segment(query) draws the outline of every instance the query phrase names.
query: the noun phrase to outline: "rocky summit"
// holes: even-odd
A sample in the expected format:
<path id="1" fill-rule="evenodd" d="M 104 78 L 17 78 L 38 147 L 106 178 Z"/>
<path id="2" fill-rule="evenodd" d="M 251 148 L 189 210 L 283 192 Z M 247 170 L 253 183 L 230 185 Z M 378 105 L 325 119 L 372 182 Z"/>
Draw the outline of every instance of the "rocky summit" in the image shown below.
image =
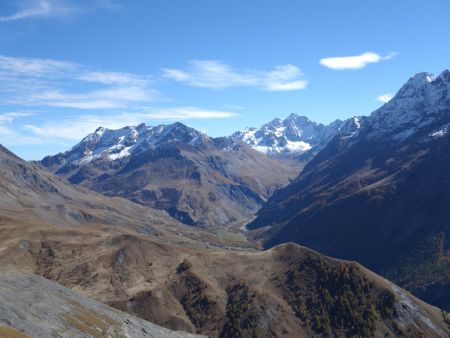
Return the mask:
<path id="1" fill-rule="evenodd" d="M 337 120 L 327 125 L 311 121 L 308 117 L 298 115 L 294 113 L 285 118 L 277 118 L 259 128 L 247 128 L 241 131 L 236 132 L 229 138 L 233 141 L 241 141 L 247 144 L 254 149 L 263 153 L 271 155 L 298 155 L 311 150 L 319 150 L 337 133 L 343 124 L 343 121 Z"/>

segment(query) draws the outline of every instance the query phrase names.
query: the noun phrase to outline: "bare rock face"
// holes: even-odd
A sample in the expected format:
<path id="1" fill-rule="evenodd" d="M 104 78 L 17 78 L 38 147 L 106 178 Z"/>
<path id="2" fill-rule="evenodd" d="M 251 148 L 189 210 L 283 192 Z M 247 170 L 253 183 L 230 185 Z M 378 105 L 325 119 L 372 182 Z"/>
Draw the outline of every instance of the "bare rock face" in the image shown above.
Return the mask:
<path id="1" fill-rule="evenodd" d="M 338 134 L 312 159 L 294 182 L 274 194 L 260 211 L 256 220 L 248 226 L 253 229 L 268 226 L 272 227 L 265 235 L 266 248 L 288 241 L 295 241 L 326 254 L 341 258 L 355 260 L 382 274 L 427 300 L 446 309 L 450 309 L 450 265 L 449 261 L 450 243 L 450 215 L 447 210 L 450 203 L 450 109 L 450 73 L 445 71 L 437 77 L 426 73 L 416 74 L 401 88 L 393 99 L 367 117 L 354 118 L 346 121 Z"/>
<path id="2" fill-rule="evenodd" d="M 191 335 L 174 332 L 84 297 L 58 284 L 33 274 L 29 273 L 0 270 L 0 337 L 34 337 L 38 338 L 51 337 L 102 337 L 119 338 L 123 337 L 144 338 L 170 338 L 195 337 Z"/>
<path id="3" fill-rule="evenodd" d="M 287 184 L 290 178 L 295 177 L 300 170 L 301 163 L 295 160 L 283 161 L 269 158 L 242 143 L 237 143 L 228 148 L 221 147 L 220 140 L 214 140 L 192 128 L 179 123 L 154 127 L 142 125 L 114 130 L 102 128 L 84 138 L 80 143 L 67 152 L 44 158 L 40 163 L 51 171 L 75 184 L 84 186 L 109 196 L 120 196 L 140 204 L 167 211 L 170 216 L 185 224 L 200 227 L 225 227 L 237 222 L 244 222 L 256 212 L 274 190 Z"/>

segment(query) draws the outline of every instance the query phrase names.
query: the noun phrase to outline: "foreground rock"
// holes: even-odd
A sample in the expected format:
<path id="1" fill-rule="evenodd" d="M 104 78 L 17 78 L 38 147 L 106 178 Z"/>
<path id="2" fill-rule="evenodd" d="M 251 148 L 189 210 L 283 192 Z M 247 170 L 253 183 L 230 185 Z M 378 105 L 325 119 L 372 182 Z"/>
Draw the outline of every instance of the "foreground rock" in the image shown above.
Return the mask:
<path id="1" fill-rule="evenodd" d="M 171 331 L 89 299 L 46 279 L 30 273 L 7 271 L 0 271 L 0 337 L 34 337 L 38 338 L 53 337 L 93 337 L 168 338 L 194 337 L 195 336 Z"/>

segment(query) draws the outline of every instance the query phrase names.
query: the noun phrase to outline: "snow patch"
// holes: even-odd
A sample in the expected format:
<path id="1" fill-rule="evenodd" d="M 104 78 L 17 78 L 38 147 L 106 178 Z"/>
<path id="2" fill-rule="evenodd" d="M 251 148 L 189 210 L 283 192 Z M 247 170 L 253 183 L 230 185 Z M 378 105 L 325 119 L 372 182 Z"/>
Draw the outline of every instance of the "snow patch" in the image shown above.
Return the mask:
<path id="1" fill-rule="evenodd" d="M 443 137 L 447 134 L 450 128 L 450 124 L 444 125 L 441 129 L 434 132 L 430 134 L 430 136 L 438 138 Z"/>
<path id="2" fill-rule="evenodd" d="M 287 150 L 293 152 L 302 152 L 310 150 L 312 148 L 311 145 L 305 142 L 301 141 L 296 142 L 294 141 L 287 141 L 287 144 L 285 148 L 284 146 L 284 150 Z"/>
<path id="3" fill-rule="evenodd" d="M 113 160 L 117 160 L 122 158 L 127 157 L 131 155 L 129 150 L 132 148 L 131 146 L 129 147 L 124 147 L 121 151 L 117 153 L 113 153 L 108 155 L 108 159 Z"/>

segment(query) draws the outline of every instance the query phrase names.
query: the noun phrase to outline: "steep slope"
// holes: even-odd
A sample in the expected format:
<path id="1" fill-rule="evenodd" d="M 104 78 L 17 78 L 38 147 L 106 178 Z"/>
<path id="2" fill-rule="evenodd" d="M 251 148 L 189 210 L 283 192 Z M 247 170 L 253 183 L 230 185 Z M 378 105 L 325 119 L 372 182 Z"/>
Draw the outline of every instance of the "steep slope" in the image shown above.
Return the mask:
<path id="1" fill-rule="evenodd" d="M 125 313 L 121 312 L 102 304 L 83 297 L 76 293 L 53 282 L 30 273 L 0 270 L 0 337 L 34 337 L 38 338 L 47 337 L 128 337 L 171 338 L 194 337 L 194 335 L 173 332 Z"/>
<path id="2" fill-rule="evenodd" d="M 271 155 L 291 155 L 295 156 L 310 150 L 317 151 L 324 147 L 329 140 L 336 134 L 344 122 L 339 119 L 328 125 L 325 125 L 311 121 L 307 117 L 298 115 L 294 113 L 283 119 L 277 118 L 265 124 L 260 128 L 247 128 L 241 131 L 234 133 L 229 139 L 232 141 L 241 141 L 247 144 L 257 151 Z"/>
<path id="3" fill-rule="evenodd" d="M 274 194 L 259 213 L 257 219 L 248 226 L 252 229 L 271 226 L 265 234 L 265 246 L 269 247 L 287 241 L 295 241 L 329 255 L 358 261 L 372 269 L 383 274 L 428 300 L 446 309 L 450 309 L 450 215 L 447 210 L 450 203 L 450 132 L 450 72 L 446 71 L 437 77 L 424 73 L 414 76 L 399 91 L 393 99 L 368 117 L 356 118 L 347 121 L 339 133 L 304 169 L 300 176 L 290 185 Z"/>
<path id="4" fill-rule="evenodd" d="M 83 188 L 70 185 L 64 180 L 48 172 L 36 164 L 29 163 L 20 159 L 0 145 L 0 207 L 2 219 L 9 217 L 21 217 L 25 219 L 30 215 L 36 221 L 41 221 L 62 226 L 76 226 L 90 224 L 99 224 L 123 227 L 149 234 L 156 234 L 163 231 L 161 225 L 174 225 L 178 224 L 162 211 L 143 207 L 119 198 L 108 198 Z"/>
<path id="5" fill-rule="evenodd" d="M 107 197 L 82 187 L 72 185 L 65 180 L 49 172 L 37 164 L 27 162 L 19 158 L 0 145 L 0 233 L 4 235 L 9 232 L 19 237 L 22 232 L 31 231 L 36 238 L 46 240 L 40 230 L 49 228 L 54 232 L 67 232 L 68 237 L 72 234 L 76 239 L 78 235 L 76 229 L 82 229 L 80 236 L 89 235 L 100 236 L 104 233 L 138 233 L 149 236 L 159 236 L 167 242 L 206 247 L 207 245 L 247 247 L 251 245 L 244 237 L 224 231 L 218 232 L 210 231 L 184 226 L 163 211 L 139 205 L 122 198 L 114 197 Z"/>
<path id="6" fill-rule="evenodd" d="M 214 140 L 196 130 L 179 123 L 166 126 L 149 127 L 143 124 L 136 127 L 127 127 L 117 130 L 100 129 L 85 138 L 76 146 L 67 152 L 44 158 L 41 163 L 54 173 L 68 179 L 72 183 L 81 185 L 110 196 L 120 196 L 144 205 L 165 210 L 174 218 L 186 224 L 202 227 L 228 226 L 233 223 L 245 221 L 255 213 L 266 199 L 275 189 L 287 184 L 289 178 L 298 175 L 300 163 L 296 161 L 278 161 L 267 157 L 240 143 L 224 150 L 216 144 L 221 140 Z"/>

